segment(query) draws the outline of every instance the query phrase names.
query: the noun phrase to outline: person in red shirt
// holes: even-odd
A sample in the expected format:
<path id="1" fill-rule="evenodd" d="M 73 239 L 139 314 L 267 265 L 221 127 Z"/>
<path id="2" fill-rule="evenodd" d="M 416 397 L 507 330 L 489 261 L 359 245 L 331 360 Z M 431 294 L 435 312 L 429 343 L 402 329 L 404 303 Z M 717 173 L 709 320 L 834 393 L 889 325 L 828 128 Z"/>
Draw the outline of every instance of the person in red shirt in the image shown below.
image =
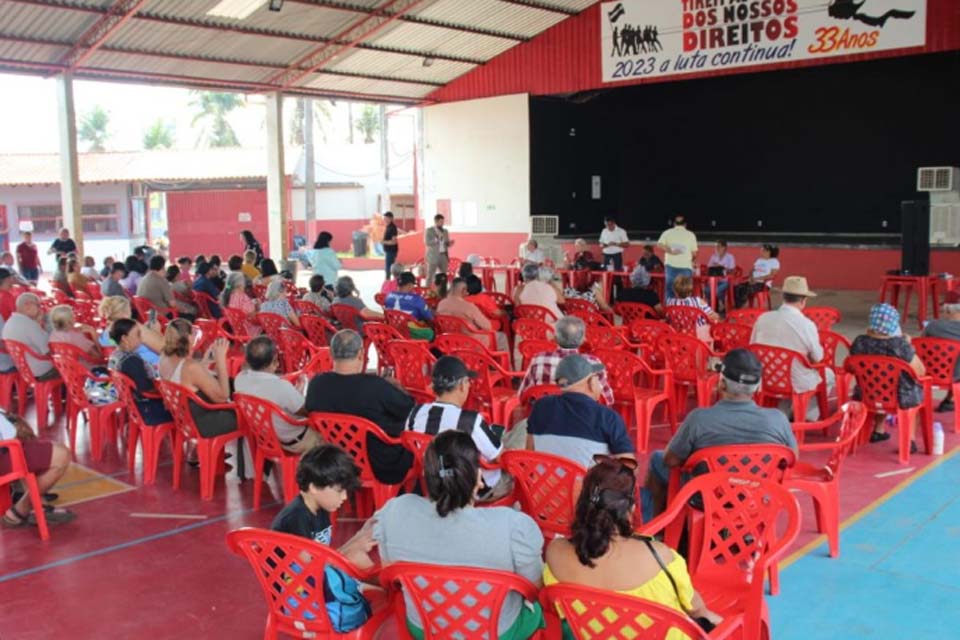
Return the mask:
<path id="1" fill-rule="evenodd" d="M 17 261 L 20 272 L 24 279 L 34 284 L 39 280 L 40 268 L 39 256 L 37 247 L 32 241 L 32 233 L 26 230 L 22 235 L 22 241 L 17 245 L 16 250 Z"/>
<path id="2" fill-rule="evenodd" d="M 509 322 L 506 311 L 500 308 L 495 299 L 483 292 L 480 277 L 473 275 L 466 277 L 467 294 L 466 300 L 476 305 L 491 322 L 493 330 L 500 330 L 501 324 L 501 320 L 505 319 Z"/>
<path id="3" fill-rule="evenodd" d="M 13 272 L 6 268 L 0 267 L 0 315 L 5 323 L 16 309 L 16 298 L 11 289 L 14 282 Z"/>

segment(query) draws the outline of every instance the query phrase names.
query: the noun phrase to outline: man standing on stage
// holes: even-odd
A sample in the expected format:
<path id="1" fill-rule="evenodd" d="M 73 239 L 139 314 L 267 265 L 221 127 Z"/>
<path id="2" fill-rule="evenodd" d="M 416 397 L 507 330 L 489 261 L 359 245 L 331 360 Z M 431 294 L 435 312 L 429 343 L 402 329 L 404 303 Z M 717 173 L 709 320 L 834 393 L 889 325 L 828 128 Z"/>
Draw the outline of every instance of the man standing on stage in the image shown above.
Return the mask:
<path id="1" fill-rule="evenodd" d="M 396 261 L 398 253 L 398 229 L 394 222 L 394 217 L 391 211 L 386 211 L 383 216 L 386 224 L 382 242 L 385 259 L 385 265 L 386 279 L 390 279 L 391 275 L 390 271 L 392 266 Z"/>
<path id="2" fill-rule="evenodd" d="M 435 274 L 439 271 L 445 273 L 448 269 L 448 250 L 454 243 L 449 237 L 449 232 L 443 227 L 445 219 L 443 215 L 437 214 L 434 218 L 434 226 L 427 229 L 425 235 L 427 273 L 427 282 L 432 283 Z"/>
<path id="3" fill-rule="evenodd" d="M 605 220 L 606 225 L 600 236 L 600 243 L 602 248 L 604 269 L 612 262 L 615 271 L 623 271 L 623 252 L 625 248 L 629 246 L 629 241 L 626 231 L 618 226 L 614 217 L 606 217 Z"/>
<path id="4" fill-rule="evenodd" d="M 682 275 L 693 277 L 693 263 L 698 249 L 696 236 L 686 228 L 686 221 L 683 215 L 675 216 L 674 227 L 663 232 L 658 241 L 658 245 L 665 251 L 665 298 L 673 297 L 673 283 L 676 278 Z"/>

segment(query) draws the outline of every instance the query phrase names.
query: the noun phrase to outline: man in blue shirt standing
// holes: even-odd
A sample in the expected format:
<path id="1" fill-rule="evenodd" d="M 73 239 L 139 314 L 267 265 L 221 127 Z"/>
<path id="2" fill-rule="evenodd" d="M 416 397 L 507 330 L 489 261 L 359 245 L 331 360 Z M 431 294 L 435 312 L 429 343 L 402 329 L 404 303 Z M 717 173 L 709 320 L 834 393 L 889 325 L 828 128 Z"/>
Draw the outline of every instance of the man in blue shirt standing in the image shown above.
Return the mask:
<path id="1" fill-rule="evenodd" d="M 403 312 L 411 316 L 411 321 L 408 325 L 413 338 L 431 340 L 434 336 L 429 324 L 433 319 L 433 314 L 427 305 L 423 297 L 413 292 L 416 285 L 416 277 L 410 272 L 403 272 L 398 279 L 398 289 L 387 295 L 385 302 L 385 309 Z"/>

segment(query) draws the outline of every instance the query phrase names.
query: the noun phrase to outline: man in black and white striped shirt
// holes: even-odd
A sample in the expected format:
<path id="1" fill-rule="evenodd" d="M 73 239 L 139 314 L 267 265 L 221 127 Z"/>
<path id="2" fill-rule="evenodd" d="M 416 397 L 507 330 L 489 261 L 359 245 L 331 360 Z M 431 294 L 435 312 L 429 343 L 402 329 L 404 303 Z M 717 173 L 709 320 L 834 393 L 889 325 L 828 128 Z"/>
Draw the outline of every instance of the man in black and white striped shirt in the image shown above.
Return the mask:
<path id="1" fill-rule="evenodd" d="M 488 425 L 480 413 L 462 408 L 469 394 L 471 379 L 476 377 L 476 372 L 470 371 L 460 359 L 452 356 L 443 356 L 435 363 L 432 376 L 433 389 L 437 396 L 436 402 L 414 406 L 407 420 L 406 429 L 431 435 L 454 429 L 471 435 L 483 460 L 489 462 L 496 460 L 502 451 L 501 434 L 502 428 Z M 512 486 L 512 478 L 499 470 L 484 470 L 482 473 L 485 485 L 493 490 L 482 497 L 487 500 L 495 499 L 507 494 Z"/>

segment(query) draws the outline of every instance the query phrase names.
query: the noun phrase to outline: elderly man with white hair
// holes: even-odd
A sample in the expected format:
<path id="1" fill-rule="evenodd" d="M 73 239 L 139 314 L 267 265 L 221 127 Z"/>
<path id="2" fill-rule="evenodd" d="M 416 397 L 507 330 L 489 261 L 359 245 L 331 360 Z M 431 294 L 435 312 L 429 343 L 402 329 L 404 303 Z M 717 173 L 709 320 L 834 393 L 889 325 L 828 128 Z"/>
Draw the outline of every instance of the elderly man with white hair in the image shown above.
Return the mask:
<path id="1" fill-rule="evenodd" d="M 559 308 L 564 301 L 563 293 L 558 283 L 550 282 L 544 282 L 541 278 L 541 267 L 532 263 L 526 263 L 521 270 L 523 283 L 514 290 L 514 300 L 516 304 L 541 306 L 546 308 L 553 313 L 555 319 L 559 319 L 563 315 Z"/>
<path id="2" fill-rule="evenodd" d="M 545 257 L 543 251 L 540 249 L 536 240 L 531 238 L 525 245 L 522 257 L 525 262 L 539 265 L 544 263 Z"/>
<path id="3" fill-rule="evenodd" d="M 12 314 L 3 327 L 2 336 L 4 340 L 16 341 L 25 345 L 35 353 L 41 356 L 49 354 L 49 334 L 43 326 L 43 312 L 39 298 L 33 293 L 23 293 L 16 299 L 16 311 Z M 33 375 L 39 380 L 48 380 L 60 377 L 51 360 L 39 360 L 27 354 L 27 361 Z"/>

